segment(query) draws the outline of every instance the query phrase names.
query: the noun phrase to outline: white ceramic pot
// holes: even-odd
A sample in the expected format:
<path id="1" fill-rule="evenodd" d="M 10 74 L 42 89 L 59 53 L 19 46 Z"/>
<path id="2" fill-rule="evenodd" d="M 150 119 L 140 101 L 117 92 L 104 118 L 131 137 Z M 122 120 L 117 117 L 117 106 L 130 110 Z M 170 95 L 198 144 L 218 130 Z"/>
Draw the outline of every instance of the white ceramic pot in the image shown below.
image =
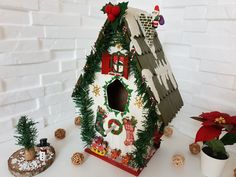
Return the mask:
<path id="1" fill-rule="evenodd" d="M 226 163 L 229 158 L 229 155 L 228 158 L 223 160 L 219 159 L 216 159 L 207 155 L 202 149 L 201 151 L 201 169 L 203 174 L 207 177 L 220 177 L 222 173 Z"/>

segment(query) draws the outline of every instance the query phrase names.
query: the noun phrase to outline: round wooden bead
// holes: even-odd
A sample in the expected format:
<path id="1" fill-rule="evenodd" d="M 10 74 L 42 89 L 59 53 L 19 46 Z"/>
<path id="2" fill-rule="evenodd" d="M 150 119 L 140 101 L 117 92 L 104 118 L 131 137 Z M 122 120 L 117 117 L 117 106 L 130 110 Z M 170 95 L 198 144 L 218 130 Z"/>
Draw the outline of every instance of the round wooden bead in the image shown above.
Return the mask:
<path id="1" fill-rule="evenodd" d="M 81 117 L 79 116 L 75 118 L 74 123 L 75 125 L 80 126 L 81 124 Z"/>
<path id="2" fill-rule="evenodd" d="M 172 164 L 176 167 L 182 167 L 184 165 L 185 161 L 185 159 L 183 155 L 179 154 L 176 154 L 172 156 Z"/>
<path id="3" fill-rule="evenodd" d="M 193 143 L 189 145 L 189 149 L 192 154 L 195 155 L 199 154 L 200 153 L 200 149 L 201 149 L 199 144 L 197 143 Z"/>
<path id="4" fill-rule="evenodd" d="M 56 130 L 55 133 L 54 133 L 56 138 L 60 139 L 64 139 L 66 134 L 66 131 L 64 129 L 60 128 Z"/>
<path id="5" fill-rule="evenodd" d="M 164 135 L 167 137 L 171 137 L 173 134 L 173 129 L 169 126 L 168 126 L 164 128 Z"/>
<path id="6" fill-rule="evenodd" d="M 81 153 L 77 152 L 73 154 L 71 158 L 72 163 L 75 165 L 79 165 L 83 163 L 84 159 L 84 155 Z"/>

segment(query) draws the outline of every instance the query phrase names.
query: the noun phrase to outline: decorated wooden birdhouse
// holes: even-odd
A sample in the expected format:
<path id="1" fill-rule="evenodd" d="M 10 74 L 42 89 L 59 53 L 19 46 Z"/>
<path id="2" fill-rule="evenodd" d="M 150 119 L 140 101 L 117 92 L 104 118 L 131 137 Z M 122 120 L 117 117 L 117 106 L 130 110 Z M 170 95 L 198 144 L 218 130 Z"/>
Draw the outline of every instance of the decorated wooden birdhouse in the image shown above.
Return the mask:
<path id="1" fill-rule="evenodd" d="M 159 25 L 164 24 L 164 18 L 160 14 L 159 6 L 154 7 L 154 12 L 150 14 L 141 10 L 127 7 L 127 3 L 123 2 L 116 5 L 110 3 L 105 5 L 101 10 L 107 15 L 107 19 L 89 56 L 83 71 L 76 85 L 72 96 L 81 118 L 81 133 L 82 139 L 87 147 L 85 151 L 137 176 L 153 155 L 160 145 L 160 140 L 164 126 L 168 124 L 175 116 L 183 104 L 176 81 L 171 70 L 171 68 L 165 56 L 155 28 Z"/>

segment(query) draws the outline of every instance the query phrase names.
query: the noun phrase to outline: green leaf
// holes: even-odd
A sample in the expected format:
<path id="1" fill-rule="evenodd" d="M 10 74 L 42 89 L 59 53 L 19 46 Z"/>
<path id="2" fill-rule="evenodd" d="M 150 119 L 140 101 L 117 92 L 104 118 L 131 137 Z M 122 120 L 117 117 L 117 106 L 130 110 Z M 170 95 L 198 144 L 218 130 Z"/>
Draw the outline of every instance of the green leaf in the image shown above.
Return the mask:
<path id="1" fill-rule="evenodd" d="M 221 140 L 215 139 L 216 140 L 209 141 L 208 140 L 205 144 L 213 150 L 213 154 L 221 153 L 226 154 L 226 152 L 223 142 Z"/>
<path id="2" fill-rule="evenodd" d="M 128 2 L 122 2 L 117 4 L 120 6 L 121 10 L 121 15 L 124 15 L 125 14 L 128 7 Z"/>
<path id="3" fill-rule="evenodd" d="M 104 5 L 101 10 L 105 15 L 106 11 L 105 13 L 105 7 L 109 4 L 110 4 L 112 3 L 108 3 Z"/>
<path id="4" fill-rule="evenodd" d="M 224 145 L 234 145 L 232 144 L 236 143 L 236 134 L 234 133 L 228 133 L 224 135 L 221 139 L 221 141 L 222 141 Z"/>

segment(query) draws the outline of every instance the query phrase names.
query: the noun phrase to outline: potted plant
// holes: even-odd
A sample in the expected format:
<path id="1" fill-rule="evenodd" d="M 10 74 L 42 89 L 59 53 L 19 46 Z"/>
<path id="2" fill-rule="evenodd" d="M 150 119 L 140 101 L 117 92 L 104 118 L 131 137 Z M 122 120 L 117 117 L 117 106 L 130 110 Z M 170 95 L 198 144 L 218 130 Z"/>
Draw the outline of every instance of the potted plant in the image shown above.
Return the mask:
<path id="1" fill-rule="evenodd" d="M 29 161 L 34 159 L 35 157 L 35 143 L 37 136 L 37 130 L 35 126 L 36 122 L 35 122 L 27 117 L 28 116 L 22 116 L 19 120 L 17 125 L 16 128 L 16 132 L 17 134 L 18 135 L 14 136 L 17 140 L 17 145 L 20 145 L 24 147 L 25 151 L 25 160 Z"/>
<path id="2" fill-rule="evenodd" d="M 224 147 L 227 145 L 233 145 L 236 141 L 236 116 L 230 116 L 229 114 L 223 113 L 216 111 L 213 112 L 203 113 L 198 117 L 192 117 L 193 119 L 201 121 L 202 125 L 198 131 L 197 131 L 195 139 L 195 143 L 199 142 L 203 142 L 201 153 L 201 166 L 202 172 L 205 176 L 210 177 L 218 177 L 220 176 L 229 157 L 229 155 Z"/>

